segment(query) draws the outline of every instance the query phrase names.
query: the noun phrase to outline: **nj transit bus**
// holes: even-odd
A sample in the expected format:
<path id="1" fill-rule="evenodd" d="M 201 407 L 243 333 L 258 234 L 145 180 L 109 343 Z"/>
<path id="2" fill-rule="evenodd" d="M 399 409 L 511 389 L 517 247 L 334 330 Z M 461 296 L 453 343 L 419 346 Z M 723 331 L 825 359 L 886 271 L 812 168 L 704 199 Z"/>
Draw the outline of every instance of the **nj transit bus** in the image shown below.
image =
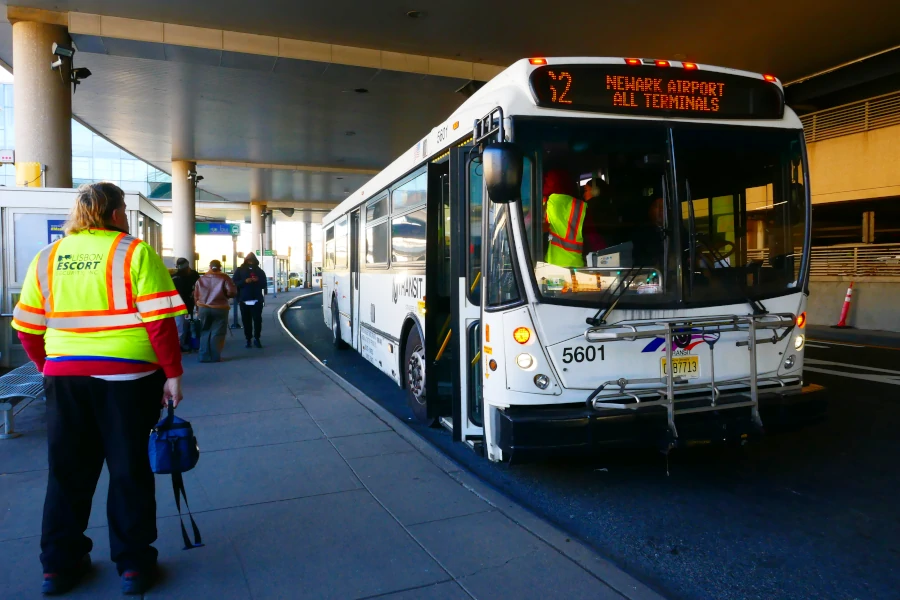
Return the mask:
<path id="1" fill-rule="evenodd" d="M 761 431 L 770 407 L 779 415 L 802 403 L 805 311 L 808 293 L 810 201 L 805 144 L 800 119 L 785 105 L 782 85 L 776 77 L 686 62 L 637 58 L 531 58 L 516 62 L 467 99 L 453 114 L 324 218 L 323 314 L 337 347 L 352 347 L 405 390 L 414 417 L 450 428 L 454 439 L 477 447 L 493 462 L 531 451 L 574 451 L 595 446 L 659 444 L 665 452 L 682 443 L 745 439 Z M 585 213 L 573 267 L 553 264 L 546 198 L 555 192 Z"/>

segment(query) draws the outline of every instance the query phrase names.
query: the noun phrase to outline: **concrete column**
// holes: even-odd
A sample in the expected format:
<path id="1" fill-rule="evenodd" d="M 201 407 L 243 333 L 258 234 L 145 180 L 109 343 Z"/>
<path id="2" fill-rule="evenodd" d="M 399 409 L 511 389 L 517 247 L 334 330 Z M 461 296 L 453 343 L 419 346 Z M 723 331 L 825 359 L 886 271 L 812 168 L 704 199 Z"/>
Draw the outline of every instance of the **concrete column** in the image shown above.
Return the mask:
<path id="1" fill-rule="evenodd" d="M 312 229 L 310 222 L 305 223 L 304 239 L 305 243 L 304 255 L 305 263 L 305 288 L 312 288 L 312 279 L 313 273 L 312 264 L 313 258 L 312 237 L 311 233 Z"/>
<path id="2" fill-rule="evenodd" d="M 274 238 L 273 234 L 274 226 L 274 216 L 272 212 L 268 212 L 266 216 L 265 223 L 265 250 L 272 250 L 274 256 L 274 249 L 273 242 Z"/>
<path id="3" fill-rule="evenodd" d="M 46 187 L 72 188 L 71 92 L 70 61 L 64 60 L 61 70 L 52 70 L 50 64 L 56 59 L 51 50 L 53 42 L 71 48 L 72 44 L 66 27 L 34 22 L 20 21 L 13 23 L 13 67 L 15 74 L 14 96 L 15 108 L 14 116 L 16 164 L 37 163 L 48 166 L 43 180 Z M 17 166 L 17 171 L 24 174 L 26 168 Z M 22 177 L 17 177 L 17 182 L 22 183 Z"/>
<path id="4" fill-rule="evenodd" d="M 195 249 L 195 189 L 192 181 L 189 177 L 189 173 L 195 169 L 195 163 L 187 161 L 172 161 L 172 212 L 174 236 L 173 245 L 174 258 L 185 257 L 193 266 Z"/>
<path id="5" fill-rule="evenodd" d="M 251 214 L 251 250 L 255 252 L 262 250 L 260 246 L 261 242 L 261 236 L 265 229 L 262 213 L 266 206 L 264 203 L 251 202 L 250 208 Z"/>

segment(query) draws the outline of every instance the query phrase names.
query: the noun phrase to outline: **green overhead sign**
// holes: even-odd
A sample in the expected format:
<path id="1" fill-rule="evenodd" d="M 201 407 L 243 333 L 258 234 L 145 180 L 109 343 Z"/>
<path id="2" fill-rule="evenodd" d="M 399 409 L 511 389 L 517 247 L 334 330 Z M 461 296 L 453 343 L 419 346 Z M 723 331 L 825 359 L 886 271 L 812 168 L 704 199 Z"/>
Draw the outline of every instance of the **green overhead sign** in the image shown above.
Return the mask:
<path id="1" fill-rule="evenodd" d="M 240 224 L 236 223 L 231 224 L 218 222 L 195 222 L 195 234 L 200 235 L 217 235 L 240 236 Z"/>

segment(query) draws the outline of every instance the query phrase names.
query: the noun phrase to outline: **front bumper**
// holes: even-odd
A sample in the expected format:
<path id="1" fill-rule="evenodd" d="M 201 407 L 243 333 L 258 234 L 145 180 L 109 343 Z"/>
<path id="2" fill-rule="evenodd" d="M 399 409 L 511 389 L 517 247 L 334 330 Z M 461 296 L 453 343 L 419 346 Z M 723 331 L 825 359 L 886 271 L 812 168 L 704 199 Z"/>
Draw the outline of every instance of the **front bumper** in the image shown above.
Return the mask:
<path id="1" fill-rule="evenodd" d="M 500 410 L 497 428 L 499 444 L 505 456 L 509 458 L 532 454 L 577 454 L 601 448 L 618 447 L 633 448 L 667 446 L 670 440 L 665 407 L 649 407 L 645 410 L 613 409 L 598 410 L 581 405 L 564 406 L 514 407 Z M 677 420 L 678 435 L 677 445 L 700 443 L 740 441 L 760 432 L 753 422 L 750 407 L 680 415 Z M 797 393 L 761 393 L 759 397 L 760 416 L 765 428 L 776 429 L 800 426 L 821 420 L 825 413 L 825 403 L 818 386 L 807 386 Z"/>

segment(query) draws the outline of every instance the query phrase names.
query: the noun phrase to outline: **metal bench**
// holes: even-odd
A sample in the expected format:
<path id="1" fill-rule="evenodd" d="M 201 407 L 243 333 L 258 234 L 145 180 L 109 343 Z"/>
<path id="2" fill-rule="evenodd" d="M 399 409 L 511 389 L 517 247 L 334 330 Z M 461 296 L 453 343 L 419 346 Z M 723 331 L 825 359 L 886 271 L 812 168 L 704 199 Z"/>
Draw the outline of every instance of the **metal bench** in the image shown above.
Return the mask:
<path id="1" fill-rule="evenodd" d="M 33 363 L 29 362 L 25 365 L 19 367 L 0 377 L 0 411 L 3 415 L 3 421 L 5 428 L 0 435 L 0 440 L 14 438 L 22 435 L 14 431 L 14 408 L 25 399 L 35 400 L 44 396 L 43 375 L 38 371 Z"/>

